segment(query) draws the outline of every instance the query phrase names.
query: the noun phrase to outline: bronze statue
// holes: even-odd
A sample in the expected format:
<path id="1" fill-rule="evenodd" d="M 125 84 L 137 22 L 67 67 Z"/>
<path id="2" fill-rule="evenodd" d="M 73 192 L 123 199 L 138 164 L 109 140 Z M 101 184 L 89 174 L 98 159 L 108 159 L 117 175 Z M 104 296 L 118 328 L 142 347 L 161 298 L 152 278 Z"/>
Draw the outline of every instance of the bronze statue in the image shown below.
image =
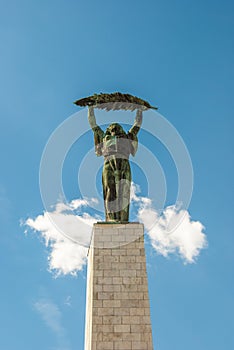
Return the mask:
<path id="1" fill-rule="evenodd" d="M 136 154 L 138 143 L 137 135 L 140 129 L 142 122 L 142 110 L 154 109 L 157 110 L 157 107 L 150 106 L 150 103 L 138 97 L 125 93 L 115 92 L 113 93 L 104 93 L 96 94 L 78 100 L 74 102 L 78 106 L 83 107 L 88 106 L 88 119 L 91 127 L 94 133 L 95 151 L 98 156 L 104 156 L 104 163 L 102 177 L 103 191 L 106 219 L 107 222 L 128 222 L 129 218 L 130 188 L 131 188 L 131 171 L 129 161 L 130 153 L 133 157 Z M 110 125 L 105 132 L 97 125 L 94 113 L 94 107 L 108 111 L 113 110 L 137 110 L 135 122 L 127 134 L 117 122 Z"/>
<path id="2" fill-rule="evenodd" d="M 96 123 L 93 106 L 88 106 L 88 120 L 92 129 L 94 134 L 95 152 L 97 156 L 104 156 L 104 163 L 102 175 L 103 192 L 105 209 L 106 221 L 109 222 L 128 222 L 129 218 L 130 191 L 131 185 L 131 171 L 129 161 L 129 155 L 135 156 L 138 146 L 138 142 L 137 135 L 140 129 L 142 122 L 142 108 L 138 104 L 135 121 L 130 130 L 126 133 L 118 123 L 111 124 L 104 132 Z"/>

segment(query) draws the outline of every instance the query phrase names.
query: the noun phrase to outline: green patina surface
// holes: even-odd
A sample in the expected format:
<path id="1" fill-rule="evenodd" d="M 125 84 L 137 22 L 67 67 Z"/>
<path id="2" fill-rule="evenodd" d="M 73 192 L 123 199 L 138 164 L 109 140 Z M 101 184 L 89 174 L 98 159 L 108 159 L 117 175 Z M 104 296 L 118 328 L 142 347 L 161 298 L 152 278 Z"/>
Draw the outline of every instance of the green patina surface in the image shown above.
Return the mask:
<path id="1" fill-rule="evenodd" d="M 102 176 L 103 193 L 106 219 L 107 222 L 129 222 L 130 191 L 132 178 L 129 160 L 130 155 L 134 156 L 136 154 L 138 145 L 137 133 L 139 132 L 142 121 L 142 113 L 139 109 L 137 112 L 135 121 L 131 129 L 126 133 L 118 123 L 113 123 L 107 128 L 105 132 L 96 124 L 93 108 L 89 108 L 88 118 L 94 134 L 95 151 L 97 156 L 104 156 L 104 162 Z"/>

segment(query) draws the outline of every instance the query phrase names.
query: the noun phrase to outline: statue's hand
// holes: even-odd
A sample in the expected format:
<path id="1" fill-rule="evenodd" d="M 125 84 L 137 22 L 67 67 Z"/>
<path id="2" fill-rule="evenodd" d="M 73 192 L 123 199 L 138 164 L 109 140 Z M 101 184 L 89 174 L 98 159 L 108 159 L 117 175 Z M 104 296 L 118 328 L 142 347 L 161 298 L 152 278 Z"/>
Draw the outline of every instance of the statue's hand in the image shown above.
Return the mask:
<path id="1" fill-rule="evenodd" d="M 137 108 L 138 110 L 142 112 L 147 110 L 148 108 L 146 106 L 142 105 L 138 105 Z"/>

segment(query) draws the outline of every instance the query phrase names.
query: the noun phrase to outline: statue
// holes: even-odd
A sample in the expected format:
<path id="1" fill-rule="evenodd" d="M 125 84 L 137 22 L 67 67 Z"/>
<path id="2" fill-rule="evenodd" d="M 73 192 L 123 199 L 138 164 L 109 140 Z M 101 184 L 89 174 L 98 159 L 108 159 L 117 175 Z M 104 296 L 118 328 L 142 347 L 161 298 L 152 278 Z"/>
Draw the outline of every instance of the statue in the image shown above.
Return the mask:
<path id="1" fill-rule="evenodd" d="M 107 222 L 128 222 L 129 218 L 130 191 L 131 185 L 131 170 L 129 162 L 129 155 L 135 156 L 138 146 L 138 142 L 137 135 L 140 129 L 142 122 L 142 109 L 137 109 L 135 121 L 130 130 L 126 133 L 121 126 L 117 123 L 110 124 L 105 132 L 97 125 L 93 106 L 88 106 L 88 120 L 94 134 L 95 152 L 97 156 L 104 156 L 104 162 L 102 176 L 103 193 L 106 219 Z"/>
<path id="2" fill-rule="evenodd" d="M 124 94 L 119 92 L 95 94 L 78 100 L 74 102 L 78 106 L 83 107 L 88 106 L 88 120 L 93 131 L 94 135 L 95 151 L 97 156 L 104 156 L 104 162 L 102 176 L 103 192 L 106 220 L 108 222 L 128 222 L 129 218 L 130 190 L 131 186 L 131 171 L 129 161 L 129 155 L 135 156 L 138 146 L 138 142 L 137 135 L 140 129 L 142 122 L 142 111 L 149 109 L 158 109 L 152 106 L 148 102 L 130 94 Z M 107 110 L 129 110 L 133 111 L 137 109 L 135 121 L 130 130 L 126 133 L 121 126 L 117 123 L 110 124 L 105 132 L 97 125 L 94 113 L 94 107 Z"/>

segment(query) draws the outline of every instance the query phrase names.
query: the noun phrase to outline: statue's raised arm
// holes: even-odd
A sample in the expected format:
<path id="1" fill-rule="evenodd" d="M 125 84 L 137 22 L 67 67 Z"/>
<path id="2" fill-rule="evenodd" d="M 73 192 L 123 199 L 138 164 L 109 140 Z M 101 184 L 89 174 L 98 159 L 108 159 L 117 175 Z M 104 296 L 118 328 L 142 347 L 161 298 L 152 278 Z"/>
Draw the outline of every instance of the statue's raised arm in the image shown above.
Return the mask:
<path id="1" fill-rule="evenodd" d="M 131 141 L 131 152 L 132 156 L 135 156 L 136 153 L 138 148 L 138 140 L 137 135 L 139 131 L 142 124 L 143 117 L 142 114 L 142 110 L 138 109 L 136 113 L 136 115 L 135 120 L 133 125 L 129 131 L 128 133 L 128 137 Z"/>
<path id="2" fill-rule="evenodd" d="M 136 135 L 139 131 L 142 124 L 143 117 L 142 114 L 142 110 L 138 109 L 136 113 L 136 115 L 134 123 L 132 127 L 129 131 L 129 133 Z"/>
<path id="3" fill-rule="evenodd" d="M 97 156 L 101 156 L 102 154 L 102 147 L 103 139 L 105 135 L 104 131 L 97 125 L 93 106 L 89 106 L 88 109 L 88 120 L 94 134 L 95 152 Z"/>

